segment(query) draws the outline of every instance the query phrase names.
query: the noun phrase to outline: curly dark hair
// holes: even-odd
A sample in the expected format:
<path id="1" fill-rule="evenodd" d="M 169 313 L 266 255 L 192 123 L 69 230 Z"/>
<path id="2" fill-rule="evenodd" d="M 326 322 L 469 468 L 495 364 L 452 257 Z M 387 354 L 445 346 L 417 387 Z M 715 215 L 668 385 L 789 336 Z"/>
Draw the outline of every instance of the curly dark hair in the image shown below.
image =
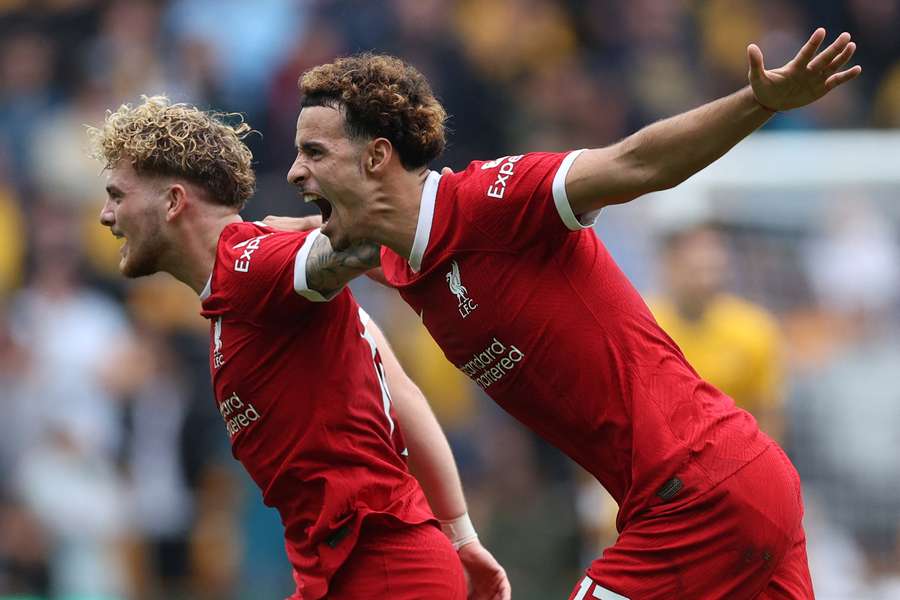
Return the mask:
<path id="1" fill-rule="evenodd" d="M 207 112 L 186 104 L 173 104 L 164 96 L 142 96 L 143 103 L 137 106 L 123 105 L 115 111 L 108 111 L 104 122 L 100 128 L 88 127 L 92 156 L 104 162 L 107 168 L 113 167 L 118 161 L 124 159 L 130 161 L 138 173 L 182 177 L 204 188 L 215 202 L 241 209 L 252 195 L 255 187 L 255 175 L 251 166 L 252 154 L 242 139 L 252 131 L 239 114 Z M 236 118 L 241 121 L 235 126 L 225 123 L 228 118 Z"/>
<path id="2" fill-rule="evenodd" d="M 370 139 L 380 137 L 388 139 L 397 150 L 403 166 L 409 170 L 426 166 L 443 152 L 446 143 L 444 126 L 447 116 L 445 110 L 435 97 L 425 77 L 412 66 L 393 56 L 365 53 L 337 59 L 333 62 L 310 69 L 301 76 L 298 83 L 302 96 L 301 107 L 328 106 L 343 110 L 348 135 L 355 139 Z"/>

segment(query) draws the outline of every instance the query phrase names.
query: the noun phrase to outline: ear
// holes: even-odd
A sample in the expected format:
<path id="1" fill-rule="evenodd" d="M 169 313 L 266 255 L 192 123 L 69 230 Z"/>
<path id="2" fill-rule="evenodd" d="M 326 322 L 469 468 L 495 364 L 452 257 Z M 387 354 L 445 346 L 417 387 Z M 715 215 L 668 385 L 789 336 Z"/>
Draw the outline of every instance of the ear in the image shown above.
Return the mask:
<path id="1" fill-rule="evenodd" d="M 366 172 L 374 175 L 383 174 L 392 159 L 393 153 L 393 147 L 390 141 L 385 138 L 377 138 L 368 143 L 366 151 L 364 167 Z"/>
<path id="2" fill-rule="evenodd" d="M 187 191 L 183 184 L 175 183 L 167 186 L 165 193 L 166 221 L 170 222 L 179 217 L 185 209 L 187 204 Z"/>

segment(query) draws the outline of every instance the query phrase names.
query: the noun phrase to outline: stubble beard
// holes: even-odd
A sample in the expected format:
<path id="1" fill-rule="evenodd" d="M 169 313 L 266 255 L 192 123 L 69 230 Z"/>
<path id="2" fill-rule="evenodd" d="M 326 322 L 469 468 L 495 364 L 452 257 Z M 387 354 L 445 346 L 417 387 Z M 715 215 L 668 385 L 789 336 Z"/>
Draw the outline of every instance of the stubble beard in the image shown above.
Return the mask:
<path id="1" fill-rule="evenodd" d="M 127 278 L 137 278 L 154 274 L 161 270 L 160 263 L 165 250 L 165 243 L 158 224 L 154 225 L 142 234 L 143 240 L 138 244 L 132 244 L 130 239 L 128 253 L 120 269 L 123 276 Z"/>

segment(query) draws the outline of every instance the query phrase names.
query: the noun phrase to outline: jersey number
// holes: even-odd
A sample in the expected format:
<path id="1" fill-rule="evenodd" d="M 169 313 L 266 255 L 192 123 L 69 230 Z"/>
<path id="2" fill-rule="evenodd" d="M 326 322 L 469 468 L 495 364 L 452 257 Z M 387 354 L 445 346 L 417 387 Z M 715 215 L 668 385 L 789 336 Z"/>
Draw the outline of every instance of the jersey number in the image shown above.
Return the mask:
<path id="1" fill-rule="evenodd" d="M 393 436 L 394 428 L 394 423 L 391 417 L 390 412 L 392 400 L 387 384 L 383 365 L 381 361 L 377 346 L 376 341 L 369 328 L 370 317 L 360 306 L 359 313 L 360 320 L 363 326 L 363 332 L 361 335 L 369 344 L 377 377 L 380 387 L 382 396 L 383 406 L 389 427 L 389 433 Z"/>

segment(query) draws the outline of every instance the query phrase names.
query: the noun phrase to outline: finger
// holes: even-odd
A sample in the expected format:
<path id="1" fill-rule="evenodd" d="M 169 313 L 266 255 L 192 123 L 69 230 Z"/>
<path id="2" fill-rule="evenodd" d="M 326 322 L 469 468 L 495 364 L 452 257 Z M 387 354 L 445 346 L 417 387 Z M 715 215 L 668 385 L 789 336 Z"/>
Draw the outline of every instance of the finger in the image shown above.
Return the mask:
<path id="1" fill-rule="evenodd" d="M 824 28 L 818 28 L 813 33 L 807 42 L 801 48 L 794 60 L 800 64 L 805 66 L 813 57 L 825 39 L 826 33 Z"/>
<path id="2" fill-rule="evenodd" d="M 750 44 L 747 49 L 748 53 L 749 69 L 749 79 L 752 81 L 756 81 L 761 80 L 764 76 L 765 67 L 764 64 L 764 59 L 761 49 L 755 44 Z"/>
<path id="3" fill-rule="evenodd" d="M 441 171 L 441 176 L 448 175 L 452 175 L 453 173 L 452 169 L 448 167 L 444 167 Z"/>
<path id="4" fill-rule="evenodd" d="M 825 69 L 844 49 L 851 42 L 851 37 L 849 33 L 843 32 L 834 42 L 816 56 L 808 63 L 807 68 L 813 71 L 819 71 Z"/>
<path id="5" fill-rule="evenodd" d="M 829 74 L 835 73 L 848 63 L 855 51 L 857 45 L 853 42 L 850 42 L 843 50 L 829 65 L 825 72 Z"/>
<path id="6" fill-rule="evenodd" d="M 859 76 L 862 71 L 862 67 L 858 65 L 836 74 L 832 75 L 826 80 L 825 85 L 826 91 L 829 91 Z"/>

